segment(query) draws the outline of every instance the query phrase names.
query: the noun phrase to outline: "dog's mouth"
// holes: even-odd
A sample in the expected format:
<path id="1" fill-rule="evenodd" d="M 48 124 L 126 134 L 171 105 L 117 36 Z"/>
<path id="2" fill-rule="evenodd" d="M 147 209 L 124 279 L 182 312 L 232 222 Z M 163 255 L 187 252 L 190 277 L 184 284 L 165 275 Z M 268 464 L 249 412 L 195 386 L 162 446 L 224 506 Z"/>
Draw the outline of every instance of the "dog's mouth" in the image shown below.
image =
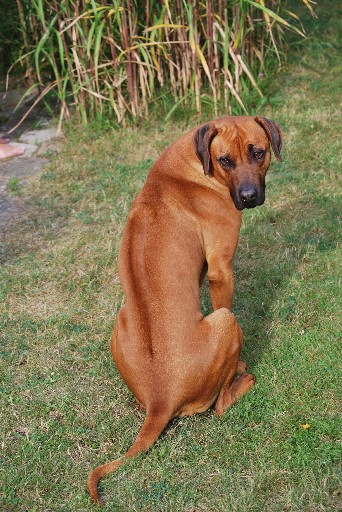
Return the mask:
<path id="1" fill-rule="evenodd" d="M 238 210 L 249 209 L 254 208 L 263 204 L 264 202 L 264 200 L 260 202 L 240 202 L 242 201 L 236 202 L 234 201 L 235 206 Z"/>

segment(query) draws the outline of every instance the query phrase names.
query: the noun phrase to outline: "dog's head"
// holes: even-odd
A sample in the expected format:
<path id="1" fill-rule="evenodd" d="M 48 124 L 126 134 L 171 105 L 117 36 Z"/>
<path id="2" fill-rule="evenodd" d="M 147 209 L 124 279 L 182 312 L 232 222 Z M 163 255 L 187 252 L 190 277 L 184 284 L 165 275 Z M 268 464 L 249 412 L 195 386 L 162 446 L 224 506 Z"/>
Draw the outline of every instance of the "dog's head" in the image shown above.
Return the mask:
<path id="1" fill-rule="evenodd" d="M 253 117 L 245 116 L 241 117 L 226 117 L 202 126 L 197 130 L 194 140 L 196 153 L 203 166 L 204 174 L 213 176 L 228 187 L 233 201 L 237 209 L 251 208 L 263 204 L 265 197 L 265 176 L 271 159 L 270 148 L 271 144 L 276 159 L 281 160 L 280 153 L 282 142 L 281 130 L 277 124 L 269 119 L 257 116 Z"/>

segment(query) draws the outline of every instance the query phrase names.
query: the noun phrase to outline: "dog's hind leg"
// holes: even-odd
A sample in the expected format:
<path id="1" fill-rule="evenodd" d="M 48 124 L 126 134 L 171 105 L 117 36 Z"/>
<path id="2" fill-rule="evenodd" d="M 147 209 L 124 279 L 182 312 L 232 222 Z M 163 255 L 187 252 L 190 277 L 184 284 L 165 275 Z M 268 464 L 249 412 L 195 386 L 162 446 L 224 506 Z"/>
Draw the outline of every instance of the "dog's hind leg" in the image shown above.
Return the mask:
<path id="1" fill-rule="evenodd" d="M 216 356 L 217 360 L 223 357 L 221 361 L 224 365 L 224 370 L 225 376 L 217 397 L 215 407 L 216 414 L 220 415 L 251 389 L 255 382 L 255 377 L 251 374 L 247 373 L 247 365 L 240 358 L 243 339 L 242 332 L 240 327 L 235 319 L 233 314 L 224 308 L 216 311 L 207 318 L 215 328 L 215 336 L 217 345 L 216 349 L 218 352 Z"/>
<path id="2" fill-rule="evenodd" d="M 244 395 L 252 388 L 255 383 L 255 376 L 244 371 L 243 373 L 239 374 L 231 381 L 227 380 L 225 384 L 222 388 L 216 402 L 215 407 L 215 413 L 220 416 L 226 410 L 230 407 L 240 398 Z"/>
<path id="3" fill-rule="evenodd" d="M 194 333 L 192 341 L 183 363 L 183 379 L 179 380 L 181 390 L 186 389 L 188 401 L 178 410 L 176 415 L 190 415 L 207 410 L 222 394 L 222 389 L 232 383 L 237 375 L 244 371 L 245 367 L 239 363 L 242 344 L 242 332 L 232 312 L 225 308 L 220 308 L 201 320 Z M 185 361 L 189 361 L 186 366 Z"/>

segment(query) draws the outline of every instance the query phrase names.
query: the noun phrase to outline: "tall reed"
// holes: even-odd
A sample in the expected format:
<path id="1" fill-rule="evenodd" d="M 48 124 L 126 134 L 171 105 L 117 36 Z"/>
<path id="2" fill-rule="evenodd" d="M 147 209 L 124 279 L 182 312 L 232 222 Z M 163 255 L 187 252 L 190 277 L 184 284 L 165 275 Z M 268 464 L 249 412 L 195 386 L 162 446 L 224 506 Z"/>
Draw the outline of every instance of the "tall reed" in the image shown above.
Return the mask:
<path id="1" fill-rule="evenodd" d="M 304 35 L 297 14 L 285 9 L 279 0 L 189 0 L 159 0 L 16 0 L 26 54 L 20 58 L 29 76 L 40 87 L 40 98 L 54 89 L 60 103 L 61 119 L 69 115 L 70 108 L 74 108 L 83 124 L 95 116 L 100 117 L 112 110 L 118 122 L 123 123 L 126 117 L 148 116 L 150 104 L 155 101 L 159 90 L 167 89 L 175 101 L 170 113 L 182 103 L 193 100 L 199 113 L 204 99 L 210 97 L 216 114 L 221 99 L 229 113 L 232 101 L 237 102 L 243 111 L 248 112 L 240 95 L 244 88 L 254 89 L 262 96 L 255 77 L 264 70 L 266 56 L 272 51 L 281 60 L 285 28 Z M 302 0 L 312 10 L 309 0 Z"/>

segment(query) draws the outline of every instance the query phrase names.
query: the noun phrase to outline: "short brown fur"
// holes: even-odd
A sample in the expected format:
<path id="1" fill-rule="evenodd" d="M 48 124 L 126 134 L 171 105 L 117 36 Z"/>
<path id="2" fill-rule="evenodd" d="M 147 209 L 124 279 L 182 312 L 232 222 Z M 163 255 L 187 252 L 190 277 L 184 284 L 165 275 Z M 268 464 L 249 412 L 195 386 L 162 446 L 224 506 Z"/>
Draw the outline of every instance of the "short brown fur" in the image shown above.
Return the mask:
<path id="1" fill-rule="evenodd" d="M 172 418 L 202 412 L 214 404 L 216 413 L 221 414 L 252 387 L 255 381 L 254 377 L 246 372 L 246 366 L 240 359 L 242 332 L 231 311 L 233 288 L 232 260 L 238 243 L 242 209 L 257 206 L 264 201 L 265 175 L 270 162 L 270 142 L 277 158 L 280 159 L 281 135 L 279 127 L 269 119 L 245 117 L 222 118 L 197 128 L 183 136 L 166 149 L 150 171 L 145 185 L 133 204 L 128 217 L 119 254 L 119 277 L 125 293 L 125 303 L 118 315 L 111 342 L 114 361 L 124 380 L 138 402 L 146 411 L 146 419 L 137 438 L 124 457 L 98 467 L 89 475 L 88 486 L 92 501 L 99 502 L 97 484 L 101 478 L 118 467 L 126 457 L 131 457 L 151 446 Z M 201 312 L 199 288 L 207 270 L 213 313 L 204 318 Z"/>

